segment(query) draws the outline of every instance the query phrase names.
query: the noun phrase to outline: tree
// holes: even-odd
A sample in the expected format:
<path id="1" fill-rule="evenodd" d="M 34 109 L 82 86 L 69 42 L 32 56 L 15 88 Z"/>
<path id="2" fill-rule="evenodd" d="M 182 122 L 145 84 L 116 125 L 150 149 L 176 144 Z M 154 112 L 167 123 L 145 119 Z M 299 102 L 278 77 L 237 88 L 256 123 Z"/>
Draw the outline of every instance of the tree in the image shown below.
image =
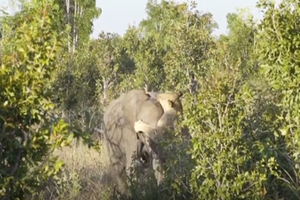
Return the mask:
<path id="1" fill-rule="evenodd" d="M 299 115 L 300 102 L 299 93 L 299 54 L 299 45 L 300 41 L 298 24 L 300 15 L 300 9 L 299 2 L 294 0 L 285 0 L 280 2 L 278 6 L 275 6 L 275 2 L 262 0 L 258 2 L 258 7 L 266 11 L 259 27 L 259 34 L 257 35 L 259 43 L 257 50 L 260 60 L 261 71 L 273 91 L 276 94 L 273 100 L 280 109 L 280 113 L 276 114 L 277 129 L 272 132 L 278 144 L 277 154 L 278 153 L 277 159 L 280 170 L 277 171 L 276 181 L 270 186 L 275 190 L 279 190 L 276 197 L 281 198 L 287 196 L 291 199 L 299 199 L 300 194 L 299 191 L 299 142 L 300 136 Z"/>
<path id="2" fill-rule="evenodd" d="M 23 10 L 13 16 L 8 16 L 3 19 L 2 24 L 6 34 L 1 41 L 0 98 L 0 126 L 1 130 L 0 139 L 0 193 L 1 199 L 24 199 L 26 196 L 35 194 L 51 177 L 55 179 L 63 164 L 50 153 L 56 148 L 70 144 L 74 135 L 78 137 L 82 136 L 80 130 L 75 132 L 73 128 L 58 117 L 53 110 L 54 105 L 50 100 L 52 96 L 50 81 L 52 75 L 56 68 L 56 62 L 62 50 L 63 44 L 66 41 L 65 32 L 56 29 L 56 18 L 58 14 L 58 7 L 53 4 L 53 1 L 33 1 L 23 4 Z"/>
<path id="3" fill-rule="evenodd" d="M 132 74 L 134 67 L 133 61 L 129 57 L 123 44 L 123 40 L 120 36 L 116 34 L 108 33 L 101 32 L 98 38 L 92 42 L 90 48 L 96 62 L 96 65 L 101 75 L 97 83 L 98 89 L 97 87 L 98 97 L 102 105 L 106 105 L 111 99 L 117 97 L 121 90 L 119 84 L 121 84 L 127 74 Z"/>
<path id="4" fill-rule="evenodd" d="M 141 33 L 141 30 L 135 27 L 130 27 L 124 36 L 123 41 L 124 47 L 128 55 L 134 63 L 133 74 L 123 83 L 131 87 L 124 87 L 127 89 L 136 87 L 140 88 L 146 85 L 150 88 L 156 90 L 160 89 L 165 77 L 162 58 L 165 53 L 165 49 L 162 48 L 161 44 L 158 40 L 159 36 L 155 35 L 147 37 L 140 37 Z"/>
<path id="5" fill-rule="evenodd" d="M 257 61 L 255 53 L 255 35 L 257 31 L 255 22 L 253 20 L 253 16 L 241 9 L 238 13 L 229 13 L 227 16 L 227 20 L 229 33 L 228 36 L 222 35 L 220 41 L 224 45 L 223 47 L 227 49 L 228 53 L 228 60 L 224 64 L 231 65 L 228 63 L 236 64 L 239 68 L 236 70 L 241 70 L 245 79 L 248 76 L 256 73 L 258 69 Z"/>
<path id="6" fill-rule="evenodd" d="M 169 28 L 168 40 L 173 41 L 166 50 L 166 54 L 164 57 L 164 66 L 166 75 L 166 79 L 164 87 L 168 89 L 173 88 L 180 90 L 189 91 L 190 94 L 196 94 L 196 92 L 199 88 L 198 82 L 204 75 L 206 71 L 208 58 L 211 54 L 211 50 L 215 47 L 215 43 L 214 39 L 211 35 L 213 28 L 215 24 L 210 13 L 202 13 L 196 9 L 196 3 L 192 2 L 190 6 L 185 3 L 176 6 L 172 9 L 180 9 L 181 13 L 176 20 L 172 21 L 171 26 Z"/>
<path id="7" fill-rule="evenodd" d="M 70 27 L 68 35 L 69 35 L 68 48 L 69 52 L 73 52 L 73 54 L 78 47 L 89 40 L 90 35 L 92 32 L 93 24 L 93 20 L 97 18 L 101 13 L 101 9 L 97 8 L 95 0 L 55 0 L 55 2 L 60 8 L 60 13 L 59 17 L 60 23 L 61 28 L 64 29 L 66 25 Z"/>
<path id="8" fill-rule="evenodd" d="M 248 22 L 235 13 L 228 15 L 229 35 L 220 37 L 211 51 L 207 61 L 207 66 L 203 75 L 198 81 L 201 86 L 196 94 L 196 105 L 188 104 L 186 109 L 187 115 L 184 122 L 194 134 L 192 142 L 192 156 L 195 164 L 191 177 L 191 188 L 197 199 L 263 199 L 267 197 L 266 193 L 274 194 L 276 190 L 267 186 L 273 181 L 272 177 L 276 175 L 277 161 L 274 156 L 275 152 L 272 146 L 276 144 L 272 135 L 278 124 L 274 120 L 279 111 L 273 100 L 272 93 L 267 85 L 258 74 L 255 64 L 256 60 L 255 49 L 254 24 Z"/>

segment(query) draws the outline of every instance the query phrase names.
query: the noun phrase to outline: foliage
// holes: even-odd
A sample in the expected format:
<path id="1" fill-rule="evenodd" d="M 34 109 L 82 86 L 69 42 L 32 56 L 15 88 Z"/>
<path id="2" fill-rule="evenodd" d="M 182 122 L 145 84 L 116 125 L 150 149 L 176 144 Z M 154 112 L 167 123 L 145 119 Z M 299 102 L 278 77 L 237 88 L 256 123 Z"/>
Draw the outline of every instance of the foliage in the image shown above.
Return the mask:
<path id="1" fill-rule="evenodd" d="M 134 65 L 124 49 L 121 38 L 116 34 L 104 33 L 102 32 L 96 40 L 92 40 L 80 48 L 73 54 L 67 54 L 61 61 L 52 82 L 53 90 L 56 91 L 55 100 L 59 104 L 61 109 L 65 111 L 77 111 L 87 109 L 98 105 L 95 102 L 99 104 L 98 108 L 102 109 L 112 98 L 116 97 L 119 91 L 118 84 L 133 70 Z"/>
<path id="2" fill-rule="evenodd" d="M 146 8 L 147 17 L 137 26 L 130 26 L 123 36 L 113 33 L 100 33 L 97 39 L 89 39 L 93 24 L 92 20 L 99 16 L 100 12 L 94 0 L 66 1 L 45 1 L 25 3 L 22 11 L 13 16 L 1 18 L 1 32 L 0 109 L 0 164 L 1 186 L 0 195 L 12 198 L 21 198 L 28 194 L 35 194 L 50 177 L 55 177 L 63 165 L 54 158 L 52 152 L 56 147 L 70 144 L 71 139 L 77 135 L 93 146 L 91 138 L 86 134 L 94 127 L 102 128 L 102 118 L 105 107 L 111 100 L 127 90 L 141 88 L 145 85 L 154 90 L 185 90 L 183 101 L 184 114 L 177 122 L 176 131 L 166 133 L 161 145 L 165 148 L 168 158 L 165 164 L 165 179 L 161 187 L 156 187 L 154 178 L 150 171 L 143 175 L 136 172 L 129 178 L 131 194 L 134 199 L 279 199 L 299 199 L 299 139 L 300 135 L 299 118 L 299 31 L 298 25 L 300 9 L 298 1 L 292 0 L 283 0 L 276 7 L 273 1 L 261 0 L 256 5 L 264 11 L 263 20 L 257 24 L 250 13 L 243 10 L 227 14 L 228 34 L 214 37 L 213 31 L 217 26 L 211 14 L 196 10 L 196 2 L 178 3 L 172 1 L 148 2 Z M 74 195 L 79 196 L 80 191 L 84 186 L 76 171 L 73 185 L 66 178 L 54 183 L 58 192 L 67 187 L 75 189 Z M 189 128 L 192 139 L 183 137 L 180 133 L 184 126 Z M 111 198 L 120 199 L 115 193 Z M 67 177 L 62 173 L 61 178 Z"/>
<path id="3" fill-rule="evenodd" d="M 166 79 L 164 83 L 164 88 L 169 89 L 174 89 L 187 91 L 191 94 L 194 94 L 199 88 L 198 81 L 202 78 L 206 71 L 208 59 L 215 44 L 214 40 L 211 35 L 213 23 L 212 17 L 210 13 L 205 13 L 201 14 L 198 10 L 195 9 L 196 5 L 192 5 L 190 9 L 188 9 L 188 5 L 183 4 L 184 10 L 187 12 L 183 12 L 179 19 L 173 22 L 172 27 L 170 27 L 170 33 L 169 37 L 171 41 L 177 41 L 170 44 L 169 50 L 164 58 L 165 63 Z"/>
<path id="4" fill-rule="evenodd" d="M 300 194 L 298 181 L 299 179 L 299 136 L 300 132 L 299 125 L 299 108 L 300 104 L 299 97 L 299 58 L 299 35 L 295 33 L 299 30 L 298 24 L 300 8 L 297 1 L 290 0 L 283 1 L 276 7 L 274 2 L 260 1 L 258 6 L 266 10 L 265 15 L 259 27 L 260 31 L 258 35 L 259 47 L 257 51 L 260 56 L 261 71 L 265 78 L 269 83 L 272 89 L 276 94 L 276 105 L 280 108 L 280 112 L 277 114 L 276 119 L 279 127 L 273 134 L 279 144 L 278 152 L 281 156 L 278 160 L 280 168 L 280 178 L 274 187 L 280 188 L 281 196 L 290 196 L 294 199 L 298 199 Z"/>
<path id="5" fill-rule="evenodd" d="M 157 38 L 160 37 L 159 35 L 146 37 L 139 37 L 142 31 L 134 27 L 129 28 L 124 36 L 124 47 L 128 55 L 132 60 L 134 64 L 134 72 L 133 70 L 134 75 L 122 84 L 131 85 L 125 89 L 134 88 L 139 88 L 147 84 L 150 88 L 158 90 L 163 82 L 165 77 L 162 58 L 165 53 L 165 49 L 161 48 L 161 44 L 157 40 Z"/>
<path id="6" fill-rule="evenodd" d="M 68 1 L 60 0 L 55 0 L 55 3 L 59 6 L 59 10 L 60 14 L 58 16 L 57 21 L 59 21 L 59 29 L 65 29 L 68 25 L 68 48 L 69 52 L 73 52 L 74 53 L 77 48 L 89 41 L 89 37 L 92 32 L 93 24 L 93 20 L 97 18 L 101 14 L 102 10 L 96 7 L 96 0 L 66 0 Z"/>
<path id="7" fill-rule="evenodd" d="M 244 77 L 245 78 L 250 75 L 255 73 L 258 67 L 257 64 L 255 52 L 255 35 L 257 32 L 257 28 L 252 15 L 248 13 L 244 10 L 241 10 L 237 13 L 229 13 L 227 16 L 227 20 L 229 32 L 228 36 L 222 35 L 220 39 L 226 47 L 226 48 L 230 49 L 230 52 L 224 63 L 224 64 L 233 63 L 236 65 L 239 65 L 239 69 Z"/>
<path id="8" fill-rule="evenodd" d="M 69 145 L 74 135 L 70 132 L 72 127 L 57 117 L 53 111 L 54 104 L 50 101 L 51 97 L 50 79 L 56 67 L 55 63 L 58 56 L 61 52 L 64 41 L 64 32 L 57 31 L 55 22 L 55 18 L 58 12 L 58 7 L 54 5 L 52 1 L 33 1 L 29 3 L 24 3 L 22 11 L 14 16 L 7 16 L 2 19 L 2 24 L 5 34 L 1 41 L 0 100 L 1 104 L 0 111 L 0 125 L 1 129 L 0 140 L 0 186 L 0 195 L 2 199 L 22 199 L 26 196 L 37 193 L 43 186 L 50 177 L 55 178 L 64 163 L 58 160 L 50 153 L 56 148 Z M 79 133 L 75 136 L 80 136 Z"/>

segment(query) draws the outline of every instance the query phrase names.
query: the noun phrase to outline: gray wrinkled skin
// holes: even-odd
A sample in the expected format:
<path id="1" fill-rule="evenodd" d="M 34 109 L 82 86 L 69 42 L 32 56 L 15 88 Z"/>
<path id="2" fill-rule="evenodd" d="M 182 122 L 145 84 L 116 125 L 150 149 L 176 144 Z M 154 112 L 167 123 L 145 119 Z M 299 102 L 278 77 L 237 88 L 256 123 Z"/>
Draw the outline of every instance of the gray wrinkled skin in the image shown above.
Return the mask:
<path id="1" fill-rule="evenodd" d="M 120 97 L 112 101 L 106 109 L 104 116 L 104 123 L 105 127 L 103 144 L 107 148 L 107 152 L 109 157 L 109 167 L 114 183 L 116 183 L 120 192 L 125 192 L 127 188 L 126 181 L 126 173 L 132 162 L 132 157 L 137 148 L 137 136 L 134 127 L 134 123 L 139 120 L 141 120 L 151 126 L 155 127 L 158 121 L 164 113 L 162 106 L 155 98 L 150 98 L 145 92 L 145 90 L 131 90 L 131 91 L 121 94 Z M 160 171 L 161 166 L 156 164 L 152 167 L 156 168 Z M 156 177 L 160 176 L 159 172 L 156 170 Z M 161 163 L 156 158 L 155 163 Z"/>

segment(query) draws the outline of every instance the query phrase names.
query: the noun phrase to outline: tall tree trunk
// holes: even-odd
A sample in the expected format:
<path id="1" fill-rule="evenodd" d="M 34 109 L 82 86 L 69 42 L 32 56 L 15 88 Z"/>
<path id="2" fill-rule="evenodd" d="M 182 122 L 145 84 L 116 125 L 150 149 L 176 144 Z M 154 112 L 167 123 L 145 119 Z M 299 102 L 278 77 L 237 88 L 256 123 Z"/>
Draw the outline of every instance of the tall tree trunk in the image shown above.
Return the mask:
<path id="1" fill-rule="evenodd" d="M 70 22 L 70 0 L 65 0 L 66 8 L 67 20 L 67 24 L 70 25 L 71 25 Z M 70 53 L 71 49 L 71 36 L 69 32 L 68 37 L 68 50 Z"/>
<path id="2" fill-rule="evenodd" d="M 79 17 L 77 15 L 78 4 L 77 1 L 74 1 L 74 8 L 73 23 L 73 38 L 72 36 L 73 41 L 71 42 L 73 42 L 72 49 L 72 53 L 76 52 L 75 51 L 76 37 L 76 29 L 77 25 L 76 27 L 77 19 L 75 18 Z"/>

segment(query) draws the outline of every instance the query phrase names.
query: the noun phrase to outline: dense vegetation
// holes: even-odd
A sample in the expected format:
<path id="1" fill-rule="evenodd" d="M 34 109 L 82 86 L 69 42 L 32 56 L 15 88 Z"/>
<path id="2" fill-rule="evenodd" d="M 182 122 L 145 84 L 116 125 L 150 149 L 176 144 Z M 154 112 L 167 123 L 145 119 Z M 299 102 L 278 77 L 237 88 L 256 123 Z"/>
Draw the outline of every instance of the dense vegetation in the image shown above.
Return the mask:
<path id="1" fill-rule="evenodd" d="M 178 136 L 166 139 L 163 144 L 171 153 L 167 164 L 166 179 L 162 189 L 157 192 L 151 181 L 141 184 L 133 183 L 131 188 L 134 199 L 166 199 L 294 199 L 300 199 L 300 54 L 300 28 L 298 24 L 300 17 L 300 3 L 295 0 L 284 0 L 277 6 L 271 1 L 261 0 L 256 4 L 264 13 L 262 20 L 256 24 L 251 14 L 243 12 L 231 13 L 227 15 L 229 35 L 214 36 L 213 31 L 217 26 L 211 14 L 197 10 L 195 2 L 178 4 L 172 1 L 162 1 L 159 5 L 149 1 L 146 8 L 148 16 L 137 26 L 130 26 L 124 35 L 102 32 L 97 39 L 90 39 L 94 19 L 100 16 L 101 10 L 96 7 L 95 0 L 32 0 L 28 3 L 22 1 L 22 10 L 13 16 L 5 15 L 1 17 L 0 62 L 0 199 L 46 198 L 51 199 L 83 199 L 80 193 L 89 193 L 88 199 L 116 199 L 114 192 L 101 186 L 100 191 L 84 189 L 98 181 L 83 182 L 79 170 L 74 172 L 53 153 L 56 149 L 72 145 L 73 138 L 79 139 L 92 148 L 98 149 L 98 143 L 90 137 L 90 130 L 94 127 L 101 128 L 103 110 L 109 101 L 123 92 L 133 88 L 141 88 L 146 84 L 155 90 L 179 90 L 186 91 L 184 98 L 184 115 L 178 123 L 189 127 L 192 137 L 190 142 Z M 103 169 L 93 170 L 93 176 Z"/>

